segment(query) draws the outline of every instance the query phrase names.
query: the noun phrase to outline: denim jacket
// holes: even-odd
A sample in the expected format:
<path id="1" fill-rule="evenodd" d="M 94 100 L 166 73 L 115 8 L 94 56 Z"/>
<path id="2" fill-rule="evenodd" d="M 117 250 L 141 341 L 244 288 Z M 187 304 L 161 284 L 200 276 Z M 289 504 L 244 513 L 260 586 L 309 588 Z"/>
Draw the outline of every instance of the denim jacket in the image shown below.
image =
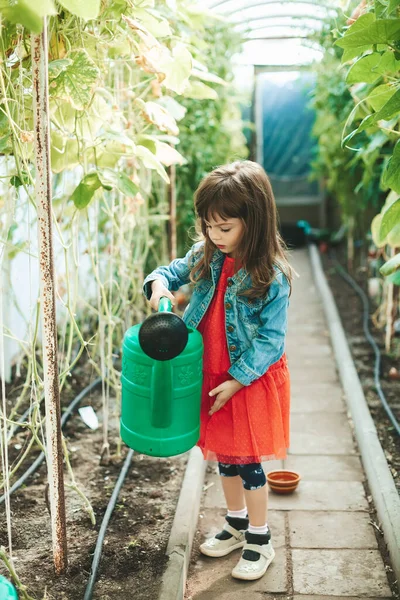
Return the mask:
<path id="1" fill-rule="evenodd" d="M 279 360 L 284 352 L 289 291 L 289 284 L 283 273 L 276 267 L 276 275 L 265 298 L 252 299 L 238 295 L 251 287 L 251 277 L 243 267 L 229 279 L 225 297 L 225 331 L 231 366 L 228 372 L 235 379 L 244 385 L 249 385 L 267 372 L 268 368 Z M 211 260 L 211 280 L 201 279 L 194 287 L 190 303 L 184 312 L 183 319 L 188 326 L 196 329 L 210 304 L 220 276 L 225 255 L 217 248 Z M 190 271 L 202 254 L 203 242 L 199 242 L 192 247 L 184 258 L 174 260 L 167 266 L 160 266 L 147 276 L 143 285 L 143 292 L 148 300 L 151 296 L 151 282 L 159 278 L 169 290 L 176 291 L 181 286 L 188 283 Z"/>

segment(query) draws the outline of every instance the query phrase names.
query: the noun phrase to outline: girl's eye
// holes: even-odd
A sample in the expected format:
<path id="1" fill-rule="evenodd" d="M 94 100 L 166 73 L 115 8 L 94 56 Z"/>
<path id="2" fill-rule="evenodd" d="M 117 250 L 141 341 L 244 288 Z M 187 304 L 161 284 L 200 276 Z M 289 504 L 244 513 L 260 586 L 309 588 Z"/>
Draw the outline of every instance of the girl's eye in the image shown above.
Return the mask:
<path id="1" fill-rule="evenodd" d="M 221 229 L 222 232 L 228 232 L 231 230 L 229 229 Z"/>

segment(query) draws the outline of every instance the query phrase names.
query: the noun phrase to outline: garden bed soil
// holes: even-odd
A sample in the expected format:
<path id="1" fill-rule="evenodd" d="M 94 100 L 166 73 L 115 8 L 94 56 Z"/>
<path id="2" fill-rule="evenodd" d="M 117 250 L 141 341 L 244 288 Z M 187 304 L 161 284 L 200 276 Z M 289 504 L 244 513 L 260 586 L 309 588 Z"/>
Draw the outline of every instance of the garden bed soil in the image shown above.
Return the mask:
<path id="1" fill-rule="evenodd" d="M 65 575 L 55 576 L 53 565 L 50 520 L 45 498 L 46 470 L 45 463 L 26 485 L 11 496 L 13 551 L 15 568 L 21 581 L 35 600 L 82 600 L 90 574 L 93 554 L 101 522 L 128 450 L 123 444 L 121 456 L 117 456 L 118 422 L 112 422 L 111 457 L 107 464 L 100 464 L 102 445 L 102 428 L 92 431 L 83 423 L 78 414 L 73 414 L 64 430 L 70 454 L 71 463 L 78 485 L 92 503 L 97 524 L 93 526 L 79 496 L 70 489 L 66 489 L 66 505 L 69 567 Z M 105 536 L 101 561 L 92 600 L 156 600 L 167 558 L 165 553 L 188 455 L 164 459 L 134 455 Z M 83 400 L 82 405 L 92 405 L 100 416 L 101 395 L 97 389 Z M 0 545 L 8 546 L 3 506 L 3 516 L 0 528 Z M 23 443 L 23 433 L 18 433 L 14 443 Z M 8 576 L 4 565 L 0 565 L 1 574 Z M 70 480 L 66 474 L 66 484 Z M 84 387 L 85 383 L 75 393 Z"/>
<path id="2" fill-rule="evenodd" d="M 375 353 L 365 337 L 363 329 L 363 309 L 360 297 L 353 289 L 338 273 L 335 267 L 334 257 L 323 254 L 322 260 L 326 276 L 335 299 L 346 335 L 363 389 L 368 406 L 378 432 L 379 439 L 383 449 L 396 486 L 400 493 L 400 439 L 384 409 L 375 387 L 374 378 Z M 380 377 L 382 389 L 388 403 L 397 420 L 400 420 L 400 381 L 391 379 L 389 372 L 393 367 L 400 371 L 400 337 L 398 333 L 393 339 L 393 353 L 387 354 L 384 347 L 384 330 L 376 329 L 370 319 L 369 324 L 370 330 L 381 352 L 381 368 Z M 366 269 L 356 268 L 351 275 L 364 291 L 367 292 L 367 274 Z M 377 309 L 371 300 L 370 305 L 371 314 Z M 343 255 L 340 262 L 344 266 Z"/>

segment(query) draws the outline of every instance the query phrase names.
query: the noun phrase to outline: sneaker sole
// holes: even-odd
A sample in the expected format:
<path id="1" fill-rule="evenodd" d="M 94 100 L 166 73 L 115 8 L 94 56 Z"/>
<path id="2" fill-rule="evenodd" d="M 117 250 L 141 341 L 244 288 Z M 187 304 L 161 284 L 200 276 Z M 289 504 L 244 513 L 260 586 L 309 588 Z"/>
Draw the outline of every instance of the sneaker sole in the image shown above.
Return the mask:
<path id="1" fill-rule="evenodd" d="M 263 570 L 257 573 L 235 573 L 235 569 L 231 572 L 232 577 L 237 579 L 249 581 L 255 580 L 261 578 L 266 572 L 269 566 L 272 562 L 275 557 L 275 551 L 273 555 L 267 562 Z"/>
<path id="2" fill-rule="evenodd" d="M 233 551 L 237 549 L 241 548 L 245 545 L 246 541 L 242 541 L 235 544 L 225 549 L 217 550 L 213 550 L 208 548 L 204 548 L 204 550 L 200 545 L 200 552 L 205 555 L 211 557 L 221 557 L 225 556 L 229 554 Z"/>

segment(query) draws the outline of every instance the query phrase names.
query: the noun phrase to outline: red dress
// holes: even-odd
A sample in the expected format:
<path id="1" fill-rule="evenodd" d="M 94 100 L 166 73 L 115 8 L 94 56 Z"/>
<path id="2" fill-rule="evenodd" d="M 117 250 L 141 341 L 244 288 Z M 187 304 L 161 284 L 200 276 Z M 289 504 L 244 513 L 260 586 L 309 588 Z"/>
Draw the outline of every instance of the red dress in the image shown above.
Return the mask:
<path id="1" fill-rule="evenodd" d="M 216 460 L 229 464 L 245 464 L 273 459 L 285 459 L 289 441 L 290 380 L 285 354 L 277 363 L 272 365 L 264 375 L 248 386 L 242 388 L 219 410 L 210 417 L 208 413 L 216 398 L 208 395 L 210 391 L 225 381 L 232 378 L 227 372 L 231 365 L 226 341 L 224 297 L 228 278 L 233 276 L 235 262 L 234 258 L 226 256 L 224 262 L 221 275 L 212 301 L 198 328 L 203 337 L 204 347 L 200 438 L 198 444 L 206 460 Z"/>

